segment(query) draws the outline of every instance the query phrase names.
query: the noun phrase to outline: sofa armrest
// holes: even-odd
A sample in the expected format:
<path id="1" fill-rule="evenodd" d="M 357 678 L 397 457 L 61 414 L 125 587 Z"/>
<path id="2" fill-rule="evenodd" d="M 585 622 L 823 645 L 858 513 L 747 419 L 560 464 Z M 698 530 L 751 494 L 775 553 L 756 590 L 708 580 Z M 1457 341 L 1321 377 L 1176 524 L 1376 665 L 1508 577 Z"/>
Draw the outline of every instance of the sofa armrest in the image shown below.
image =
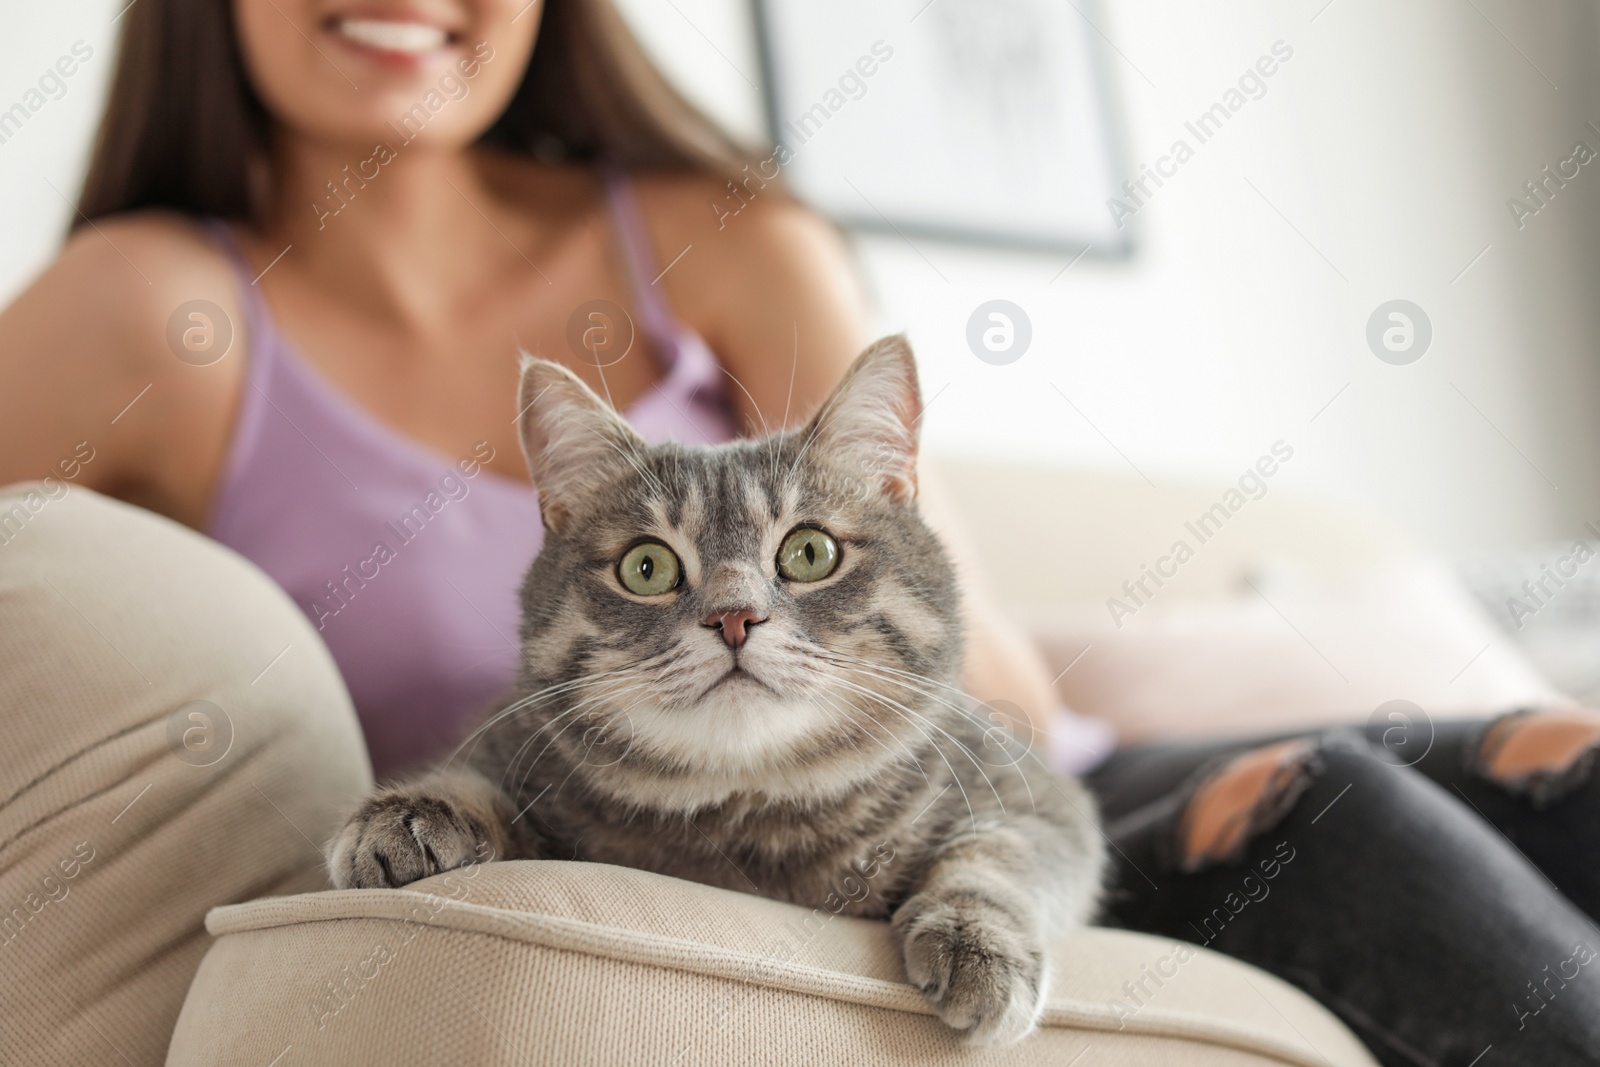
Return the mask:
<path id="1" fill-rule="evenodd" d="M 6 1062 L 160 1064 L 190 981 L 210 943 L 202 918 L 215 905 L 325 885 L 319 847 L 346 805 L 370 788 L 371 775 L 349 699 L 325 648 L 300 611 L 265 575 L 230 551 L 168 520 L 60 481 L 0 488 L 0 912 L 0 1049 Z"/>
<path id="2" fill-rule="evenodd" d="M 219 908 L 207 920 L 218 940 L 203 964 L 173 1039 L 170 1067 L 273 1062 L 350 1067 L 407 1062 L 518 1064 L 725 1064 L 859 1062 L 888 1065 L 1069 1063 L 1092 1047 L 1095 1063 L 1196 1067 L 1291 1064 L 1309 1067 L 1372 1067 L 1371 1059 L 1349 1030 L 1307 997 L 1271 976 L 1200 948 L 1120 931 L 1085 928 L 1054 946 L 1050 992 L 1040 1031 L 1010 1049 L 978 1050 L 962 1046 L 905 979 L 888 926 L 626 868 L 556 861 L 520 861 L 467 867 L 396 890 L 329 891 Z"/>

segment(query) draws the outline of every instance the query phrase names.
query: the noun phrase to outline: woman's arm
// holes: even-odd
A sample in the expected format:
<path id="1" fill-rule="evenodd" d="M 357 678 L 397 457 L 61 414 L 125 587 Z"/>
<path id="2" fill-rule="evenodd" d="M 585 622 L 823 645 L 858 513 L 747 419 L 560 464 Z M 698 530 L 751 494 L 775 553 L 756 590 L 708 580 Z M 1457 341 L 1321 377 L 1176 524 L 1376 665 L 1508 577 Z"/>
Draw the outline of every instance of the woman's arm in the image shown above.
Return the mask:
<path id="1" fill-rule="evenodd" d="M 192 225 L 169 216 L 147 215 L 102 221 L 73 235 L 56 259 L 0 314 L 0 484 L 48 477 L 122 497 L 197 527 L 227 432 L 244 344 L 230 277 Z M 234 335 L 230 358 L 209 367 L 180 360 L 167 343 L 168 323 L 177 309 L 191 300 L 204 300 L 221 310 Z"/>
<path id="2" fill-rule="evenodd" d="M 1043 735 L 1035 739 L 1034 750 L 1042 759 L 1048 757 L 1048 738 L 1052 725 L 1052 713 L 1058 705 L 1046 663 L 1032 639 L 1000 608 L 974 542 L 944 484 L 924 465 L 919 474 L 920 507 L 925 521 L 940 534 L 956 563 L 963 588 L 968 630 L 963 686 L 969 694 L 984 702 L 1006 701 L 1022 709 L 1033 729 Z M 1011 709 L 995 708 L 1009 715 Z"/>
<path id="3" fill-rule="evenodd" d="M 691 219 L 677 244 L 693 243 L 672 277 L 668 294 L 689 320 L 700 326 L 738 384 L 730 383 L 731 393 L 750 433 L 800 422 L 820 404 L 870 338 L 863 286 L 849 252 L 837 230 L 791 199 L 768 192 L 717 228 Z M 1047 733 L 1055 701 L 1042 658 L 1027 637 L 1005 617 L 995 601 L 972 544 L 947 496 L 925 466 L 918 476 L 923 518 L 942 536 L 955 559 L 963 586 L 969 630 L 963 688 L 982 701 L 1005 700 L 1021 707 L 1035 729 Z M 660 206 L 668 213 L 705 211 L 703 186 L 693 192 L 672 192 Z"/>
<path id="4" fill-rule="evenodd" d="M 69 242 L 55 261 L 0 314 L 0 484 L 63 476 L 59 463 L 86 445 L 95 458 L 81 465 L 72 482 L 106 490 L 117 481 L 131 461 L 126 418 L 113 421 L 149 380 L 138 381 L 140 364 L 149 361 L 130 351 L 127 359 L 112 358 L 117 349 L 135 350 L 149 347 L 131 326 L 130 304 L 137 298 L 129 283 L 146 286 L 126 264 L 127 279 L 119 279 L 111 262 L 117 251 L 88 229 Z"/>

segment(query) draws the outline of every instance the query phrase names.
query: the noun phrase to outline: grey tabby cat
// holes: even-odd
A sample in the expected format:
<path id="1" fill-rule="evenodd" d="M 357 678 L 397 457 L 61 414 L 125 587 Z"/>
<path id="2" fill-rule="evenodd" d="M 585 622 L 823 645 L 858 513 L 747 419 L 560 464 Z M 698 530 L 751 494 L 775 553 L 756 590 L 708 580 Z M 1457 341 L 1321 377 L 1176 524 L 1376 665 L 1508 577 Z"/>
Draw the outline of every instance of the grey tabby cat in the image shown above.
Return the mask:
<path id="1" fill-rule="evenodd" d="M 964 638 L 953 566 L 914 508 L 919 393 L 910 348 L 897 336 L 871 346 L 804 429 L 712 447 L 648 444 L 573 374 L 549 361 L 524 362 L 520 434 L 548 531 L 523 588 L 521 693 L 479 727 L 461 763 L 369 797 L 330 845 L 330 868 L 337 887 L 397 887 L 482 857 L 575 859 L 624 865 L 845 914 L 891 920 L 910 978 L 950 1026 L 978 1045 L 1015 1042 L 1035 1027 L 1047 988 L 1046 945 L 1057 932 L 1086 921 L 1095 907 L 1105 861 L 1091 797 L 1074 781 L 1055 777 L 1030 760 L 999 759 L 973 703 L 954 688 Z"/>

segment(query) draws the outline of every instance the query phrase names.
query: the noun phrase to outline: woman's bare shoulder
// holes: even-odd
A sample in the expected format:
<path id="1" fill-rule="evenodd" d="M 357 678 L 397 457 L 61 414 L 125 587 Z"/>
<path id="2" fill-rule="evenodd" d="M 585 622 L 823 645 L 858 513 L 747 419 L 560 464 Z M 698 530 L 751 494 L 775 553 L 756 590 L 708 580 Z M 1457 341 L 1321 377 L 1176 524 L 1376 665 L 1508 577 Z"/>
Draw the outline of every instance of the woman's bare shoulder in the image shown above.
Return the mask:
<path id="1" fill-rule="evenodd" d="M 160 210 L 145 210 L 107 217 L 83 224 L 72 233 L 51 270 L 73 281 L 97 283 L 127 296 L 128 306 L 143 306 L 197 287 L 232 296 L 232 280 L 225 255 L 196 219 L 175 212 Z"/>
<path id="2" fill-rule="evenodd" d="M 232 386 L 230 372 L 196 374 L 207 362 L 206 337 L 228 339 L 231 355 L 243 347 L 243 325 L 236 286 L 225 257 L 193 221 L 176 213 L 148 211 L 104 218 L 77 228 L 51 263 L 0 314 L 0 425 L 0 439 L 13 460 L 0 465 L 0 481 L 19 475 L 63 446 L 58 437 L 115 426 L 121 444 L 115 451 L 118 462 L 101 466 L 108 478 L 114 465 L 123 477 L 138 481 L 149 458 L 164 451 L 169 438 L 192 421 L 183 416 Z"/>
<path id="3" fill-rule="evenodd" d="M 681 237 L 685 242 L 704 241 L 711 256 L 776 250 L 785 240 L 808 234 L 813 239 L 824 234 L 838 237 L 834 227 L 792 194 L 773 165 L 763 170 L 759 163 L 751 163 L 735 178 L 702 171 L 645 172 L 636 176 L 635 182 L 652 224 L 663 236 Z"/>
<path id="4" fill-rule="evenodd" d="M 90 347 L 84 357 L 120 362 L 158 359 L 163 351 L 167 322 L 179 305 L 196 300 L 211 301 L 236 320 L 239 300 L 226 258 L 193 220 L 171 212 L 144 211 L 100 219 L 77 228 L 57 256 L 3 314 L 28 332 L 48 335 L 71 351 Z M 123 341 L 110 352 L 99 344 L 110 335 Z"/>
<path id="5" fill-rule="evenodd" d="M 726 179 L 703 175 L 672 175 L 648 178 L 640 184 L 641 200 L 666 271 L 662 283 L 677 314 L 709 340 L 727 368 L 744 386 L 740 396 L 757 410 L 744 413 L 751 424 L 810 409 L 838 379 L 866 339 L 867 315 L 862 282 L 842 232 L 772 180 L 761 186 L 755 164 L 735 195 Z"/>
<path id="6" fill-rule="evenodd" d="M 688 315 L 719 319 L 742 308 L 769 313 L 804 310 L 816 298 L 855 305 L 859 283 L 846 242 L 837 227 L 800 201 L 778 180 L 763 180 L 759 164 L 751 164 L 741 181 L 702 173 L 652 175 L 639 179 L 640 197 L 665 267 L 681 251 L 682 259 L 665 278 L 674 304 Z"/>

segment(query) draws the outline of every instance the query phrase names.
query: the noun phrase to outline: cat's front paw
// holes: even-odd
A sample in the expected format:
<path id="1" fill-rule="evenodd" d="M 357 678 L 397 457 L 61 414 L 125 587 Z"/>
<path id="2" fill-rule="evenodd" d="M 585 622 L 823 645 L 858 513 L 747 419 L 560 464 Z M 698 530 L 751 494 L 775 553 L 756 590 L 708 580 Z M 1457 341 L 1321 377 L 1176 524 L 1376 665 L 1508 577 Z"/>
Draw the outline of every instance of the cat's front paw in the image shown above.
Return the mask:
<path id="1" fill-rule="evenodd" d="M 496 835 L 490 822 L 446 790 L 419 785 L 385 790 L 363 802 L 334 839 L 329 850 L 329 871 L 335 889 L 399 887 L 438 873 L 497 858 Z"/>
<path id="2" fill-rule="evenodd" d="M 1019 928 L 1015 919 L 999 907 L 975 901 L 947 903 L 921 892 L 902 905 L 893 918 L 893 927 L 900 936 L 909 981 L 923 992 L 943 1020 L 970 1044 L 989 1046 L 1012 1045 L 1033 1031 L 1042 1010 L 1046 983 L 1046 956 L 1037 933 Z"/>

